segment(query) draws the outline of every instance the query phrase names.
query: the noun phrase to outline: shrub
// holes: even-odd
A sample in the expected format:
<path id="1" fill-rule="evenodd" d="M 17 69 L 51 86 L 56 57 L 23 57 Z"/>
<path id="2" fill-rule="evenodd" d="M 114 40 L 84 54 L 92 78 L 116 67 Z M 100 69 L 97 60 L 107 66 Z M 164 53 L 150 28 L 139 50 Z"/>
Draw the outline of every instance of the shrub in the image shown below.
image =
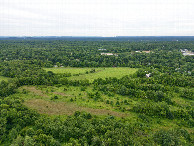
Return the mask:
<path id="1" fill-rule="evenodd" d="M 53 96 L 55 97 L 51 97 L 51 100 L 55 100 L 58 99 L 58 96 Z"/>
<path id="2" fill-rule="evenodd" d="M 172 130 L 167 130 L 169 131 L 163 130 L 158 131 L 154 134 L 153 138 L 156 143 L 163 146 L 179 145 L 186 145 L 187 141 L 190 141 L 190 137 L 189 133 L 185 130 L 184 129 L 180 129 L 176 130 L 174 129 Z"/>

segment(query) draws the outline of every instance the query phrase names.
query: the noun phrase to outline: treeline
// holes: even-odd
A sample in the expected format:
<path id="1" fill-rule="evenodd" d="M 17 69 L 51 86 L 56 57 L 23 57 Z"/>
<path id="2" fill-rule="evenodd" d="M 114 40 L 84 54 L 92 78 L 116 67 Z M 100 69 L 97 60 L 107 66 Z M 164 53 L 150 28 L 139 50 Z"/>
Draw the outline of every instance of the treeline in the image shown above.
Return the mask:
<path id="1" fill-rule="evenodd" d="M 189 75 L 193 74 L 194 59 L 193 56 L 183 56 L 179 49 L 187 49 L 194 52 L 194 45 L 193 41 L 187 42 L 129 42 L 101 41 L 64 41 L 60 40 L 50 41 L 43 40 L 13 41 L 4 41 L 0 40 L 0 52 L 1 50 L 0 58 L 1 62 L 5 61 L 16 60 L 29 60 L 42 67 L 52 67 L 55 65 L 61 66 L 82 67 L 127 67 L 140 68 L 145 66 L 148 67 L 152 67 L 160 69 L 163 71 L 180 72 Z M 101 55 L 102 51 L 104 53 L 113 53 L 113 55 Z M 147 53 L 140 51 L 151 51 Z M 134 52 L 139 51 L 141 52 Z"/>

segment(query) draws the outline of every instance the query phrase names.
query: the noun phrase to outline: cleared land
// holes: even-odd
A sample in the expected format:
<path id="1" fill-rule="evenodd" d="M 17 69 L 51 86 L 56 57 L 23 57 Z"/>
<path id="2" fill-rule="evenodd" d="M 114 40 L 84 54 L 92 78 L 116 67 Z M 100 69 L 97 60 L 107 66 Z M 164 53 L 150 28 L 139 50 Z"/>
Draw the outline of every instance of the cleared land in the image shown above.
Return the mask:
<path id="1" fill-rule="evenodd" d="M 117 67 L 101 68 L 66 68 L 62 67 L 64 68 L 45 68 L 46 71 L 52 71 L 54 73 L 71 73 L 72 75 L 73 76 L 67 78 L 74 80 L 82 80 L 87 79 L 91 81 L 95 80 L 93 79 L 102 78 L 115 77 L 120 78 L 126 75 L 132 74 L 136 72 L 138 70 L 134 68 L 121 67 Z M 90 71 L 93 69 L 95 69 L 95 71 L 94 73 L 90 73 Z M 86 73 L 87 71 L 89 72 L 88 74 Z M 76 74 L 78 75 L 75 75 Z"/>
<path id="2" fill-rule="evenodd" d="M 117 106 L 111 106 L 110 104 L 106 104 L 107 99 L 108 100 L 113 101 L 115 104 L 119 97 L 120 98 L 120 102 L 129 98 L 125 97 L 122 97 L 118 95 L 113 97 L 108 97 L 107 95 L 101 94 L 103 100 L 94 101 L 93 99 L 89 98 L 88 97 L 87 92 L 92 92 L 92 89 L 88 88 L 87 87 L 87 91 L 80 91 L 80 87 L 69 87 L 67 91 L 63 91 L 63 87 L 55 87 L 49 86 L 45 87 L 41 86 L 36 87 L 34 86 L 24 86 L 19 89 L 20 93 L 14 96 L 19 96 L 25 100 L 24 104 L 29 107 L 38 111 L 38 112 L 50 115 L 64 115 L 62 114 L 70 115 L 74 113 L 76 111 L 84 111 L 89 112 L 95 115 L 111 115 L 119 117 L 124 117 L 129 115 L 128 111 L 127 113 L 121 112 Z M 56 96 L 58 97 L 58 99 L 51 99 Z M 134 104 L 132 102 L 128 100 L 130 104 Z M 129 105 L 126 105 L 126 109 L 128 107 L 129 109 Z"/>
<path id="3" fill-rule="evenodd" d="M 40 99 L 30 99 L 32 100 L 25 101 L 24 104 L 29 107 L 36 110 L 41 113 L 51 115 L 61 115 L 65 114 L 66 115 L 71 115 L 75 113 L 73 112 L 80 111 L 85 111 L 91 113 L 95 115 L 111 115 L 119 117 L 123 117 L 128 115 L 128 114 L 104 109 L 98 109 L 83 107 L 77 105 L 72 103 L 61 103 L 63 102 L 58 103 L 51 101 L 47 101 Z"/>
<path id="4" fill-rule="evenodd" d="M 20 89 L 21 91 L 19 96 L 25 100 L 24 104 L 29 107 L 38 111 L 45 114 L 52 115 L 64 115 L 62 114 L 70 115 L 77 111 L 84 111 L 89 112 L 95 115 L 113 115 L 119 117 L 124 117 L 130 114 L 129 112 L 125 113 L 126 112 L 121 112 L 121 109 L 115 105 L 118 100 L 121 104 L 123 102 L 122 107 L 127 108 L 127 109 L 132 107 L 124 104 L 123 101 L 126 100 L 133 106 L 133 101 L 126 97 L 120 95 L 110 96 L 104 94 L 99 92 L 101 97 L 98 101 L 96 101 L 88 96 L 88 93 L 95 93 L 92 87 L 87 87 L 87 89 L 82 92 L 81 87 L 69 87 L 63 86 L 59 87 L 51 86 L 43 87 L 45 86 L 36 86 L 38 87 L 30 86 L 24 86 Z M 45 68 L 46 71 L 51 71 L 57 74 L 67 73 L 71 73 L 71 76 L 67 79 L 74 80 L 81 80 L 88 79 L 91 83 L 94 79 L 101 78 L 116 77 L 118 78 L 135 73 L 138 69 L 124 67 L 94 68 L 69 68 L 61 67 L 59 68 Z M 105 102 L 113 102 L 114 106 Z M 58 99 L 51 99 L 57 95 Z M 25 94 L 23 91 L 24 90 L 28 91 Z M 95 70 L 95 72 L 90 72 Z"/>

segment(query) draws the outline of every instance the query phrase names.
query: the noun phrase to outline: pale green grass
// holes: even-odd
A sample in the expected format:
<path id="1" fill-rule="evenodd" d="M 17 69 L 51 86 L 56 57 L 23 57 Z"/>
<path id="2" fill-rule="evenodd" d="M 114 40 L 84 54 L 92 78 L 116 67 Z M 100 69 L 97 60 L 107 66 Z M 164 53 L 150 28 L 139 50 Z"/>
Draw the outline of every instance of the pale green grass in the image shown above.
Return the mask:
<path id="1" fill-rule="evenodd" d="M 0 83 L 2 80 L 7 81 L 10 79 L 10 78 L 2 76 L 0 76 Z"/>
<path id="2" fill-rule="evenodd" d="M 71 73 L 72 75 L 75 74 L 80 74 L 78 73 L 82 74 L 85 74 L 87 70 L 89 72 L 90 71 L 92 71 L 90 70 L 94 68 L 80 68 L 66 67 L 61 67 L 59 68 L 43 68 L 47 71 L 52 71 L 54 73 Z M 102 69 L 103 68 L 95 68 L 96 71 L 98 71 Z"/>
<path id="3" fill-rule="evenodd" d="M 87 93 L 94 93 L 93 88 L 91 87 L 87 87 L 86 91 L 81 91 L 81 87 L 75 87 L 71 86 L 67 88 L 66 86 L 57 87 L 53 86 L 37 86 L 39 87 L 31 86 L 24 86 L 19 88 L 17 93 L 13 95 L 21 98 L 25 101 L 31 100 L 35 100 L 40 99 L 49 102 L 51 101 L 57 103 L 64 103 L 73 104 L 79 107 L 91 108 L 96 109 L 102 109 L 122 113 L 129 114 L 129 112 L 121 112 L 120 107 L 128 109 L 132 107 L 133 105 L 133 101 L 126 96 L 116 95 L 110 97 L 100 92 L 100 96 L 101 98 L 96 101 L 94 99 L 90 98 L 89 98 Z M 114 105 L 108 104 L 106 103 L 107 100 L 112 101 Z M 129 105 L 125 105 L 123 102 L 124 100 L 128 100 Z M 59 97 L 55 100 L 50 99 L 55 96 Z M 120 106 L 115 105 L 118 100 L 120 102 Z M 63 91 L 65 87 L 67 90 Z"/>
<path id="4" fill-rule="evenodd" d="M 90 71 L 92 68 L 45 68 L 46 71 L 51 71 L 55 73 L 71 73 L 72 75 L 77 74 L 81 74 L 78 76 L 73 76 L 69 77 L 69 79 L 76 80 L 82 80 L 87 79 L 91 81 L 98 78 L 102 78 L 104 79 L 110 77 L 115 77 L 120 78 L 126 75 L 129 75 L 134 73 L 138 70 L 137 69 L 125 67 L 111 67 L 107 68 L 94 68 L 96 70 L 96 72 L 94 73 L 90 73 L 86 74 L 86 71 Z"/>
<path id="5" fill-rule="evenodd" d="M 87 79 L 91 81 L 95 80 L 93 79 L 101 78 L 106 79 L 104 78 L 115 77 L 120 78 L 126 75 L 129 75 L 134 73 L 138 70 L 133 68 L 117 67 L 119 68 L 103 68 L 99 71 L 94 72 L 96 73 L 91 73 L 77 76 L 73 76 L 69 78 L 71 79 L 80 80 Z"/>
<path id="6" fill-rule="evenodd" d="M 87 92 L 94 92 L 91 87 L 87 87 L 87 91 L 81 91 L 81 87 L 74 87 L 70 86 L 65 92 L 64 90 L 65 86 L 58 87 L 52 86 L 24 86 L 19 88 L 17 93 L 13 95 L 10 96 L 13 96 L 18 97 L 18 96 L 24 100 L 24 104 L 30 108 L 38 110 L 40 113 L 52 115 L 60 115 L 62 114 L 71 115 L 76 111 L 85 111 L 91 113 L 95 115 L 113 115 L 119 117 L 126 117 L 134 115 L 128 112 L 123 112 L 118 108 L 120 107 L 115 106 L 116 101 L 119 100 L 120 102 L 124 99 L 127 99 L 127 97 L 117 97 L 119 96 L 109 97 L 101 93 L 101 97 L 100 99 L 96 101 L 93 99 L 88 97 Z M 111 100 L 109 101 L 114 101 L 114 105 L 112 107 L 110 104 L 106 104 L 107 99 Z M 53 99 L 51 98 L 55 96 L 59 97 L 57 98 L 59 99 Z M 121 105 L 122 107 L 125 105 Z"/>

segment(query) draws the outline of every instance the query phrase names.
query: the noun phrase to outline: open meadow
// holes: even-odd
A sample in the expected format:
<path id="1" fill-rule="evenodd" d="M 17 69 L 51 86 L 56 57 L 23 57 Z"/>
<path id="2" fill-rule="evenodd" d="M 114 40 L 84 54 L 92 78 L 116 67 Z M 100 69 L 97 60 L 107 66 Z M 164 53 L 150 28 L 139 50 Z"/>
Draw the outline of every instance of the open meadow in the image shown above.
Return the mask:
<path id="1" fill-rule="evenodd" d="M 67 78 L 73 80 L 81 80 L 88 79 L 89 81 L 93 81 L 94 79 L 101 78 L 103 79 L 111 77 L 121 78 L 121 77 L 135 73 L 138 70 L 134 68 L 122 67 L 116 67 L 98 68 L 74 68 L 70 67 L 64 68 L 66 67 L 61 67 L 59 68 L 43 68 L 47 71 L 52 71 L 52 72 L 57 74 L 58 73 L 71 73 L 71 76 Z M 95 72 L 92 72 L 92 70 L 95 70 Z"/>

